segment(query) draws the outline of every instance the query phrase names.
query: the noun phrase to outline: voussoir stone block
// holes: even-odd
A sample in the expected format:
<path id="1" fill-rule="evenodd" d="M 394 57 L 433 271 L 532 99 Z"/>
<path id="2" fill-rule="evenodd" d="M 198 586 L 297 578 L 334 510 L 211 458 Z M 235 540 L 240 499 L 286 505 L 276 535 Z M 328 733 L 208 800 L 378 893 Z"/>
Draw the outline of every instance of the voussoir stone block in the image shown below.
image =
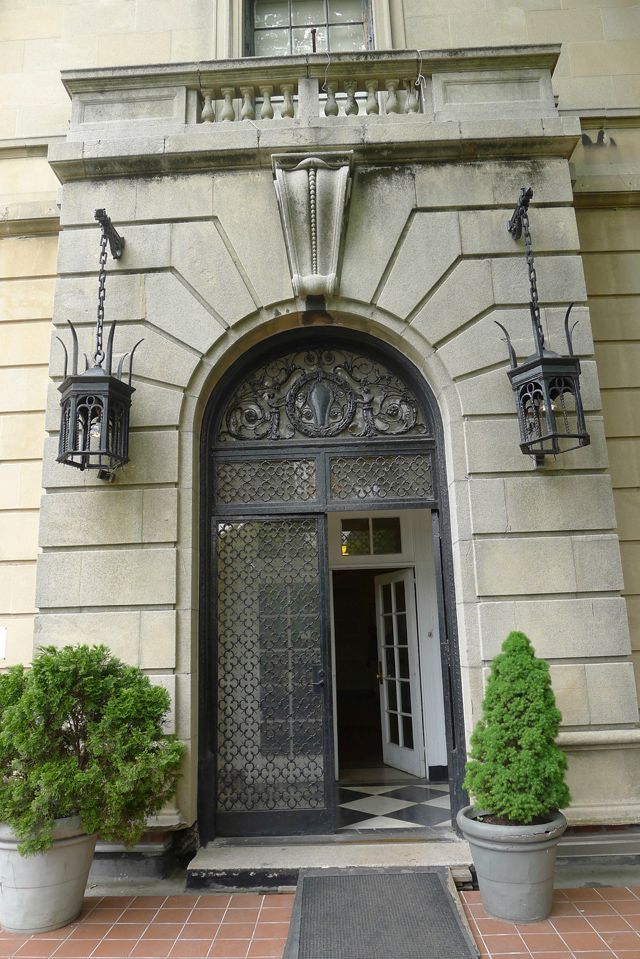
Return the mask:
<path id="1" fill-rule="evenodd" d="M 260 303 L 267 305 L 291 299 L 293 295 L 290 273 L 271 170 L 248 170 L 241 173 L 222 172 L 215 177 L 213 200 L 215 215 L 223 232 L 244 269 Z M 262 239 L 265 235 L 269 237 L 269 252 L 265 257 Z M 243 197 L 250 197 L 250 202 L 243 202 Z"/>
<path id="2" fill-rule="evenodd" d="M 431 344 L 436 344 L 453 333 L 472 319 L 492 306 L 494 302 L 494 297 L 490 265 L 488 261 L 470 259 L 459 261 L 412 319 L 412 327 L 421 332 Z M 498 350 L 494 348 L 493 353 L 497 354 Z"/>
<path id="3" fill-rule="evenodd" d="M 198 300 L 191 289 L 182 282 L 174 273 L 148 273 L 144 278 L 144 285 L 146 300 L 146 319 L 156 327 L 202 353 L 206 352 L 224 332 L 224 328 L 220 323 Z"/>
<path id="4" fill-rule="evenodd" d="M 172 240 L 171 263 L 184 279 L 225 323 L 232 324 L 257 309 L 237 265 L 237 257 L 228 250 L 213 222 L 192 222 L 188 223 L 176 223 L 172 225 Z"/>
<path id="5" fill-rule="evenodd" d="M 213 216 L 213 178 L 209 173 L 190 176 L 180 176 L 170 175 L 138 180 L 135 185 L 136 191 L 136 218 L 140 220 L 161 220 L 174 219 L 187 220 L 193 217 Z"/>
<path id="6" fill-rule="evenodd" d="M 148 269 L 167 268 L 170 264 L 171 240 L 171 225 L 166 223 L 140 225 L 131 224 L 122 230 L 126 244 L 122 257 L 118 260 L 108 259 L 107 272 L 115 275 L 120 269 L 144 271 Z M 95 272 L 97 277 L 99 249 L 99 231 L 94 228 L 67 230 L 61 232 L 58 251 L 58 273 Z M 91 195 L 87 194 L 87 203 L 92 204 Z"/>
<path id="7" fill-rule="evenodd" d="M 521 249 L 514 242 L 506 226 L 504 210 L 463 210 L 459 213 L 463 255 L 500 254 L 512 254 L 515 249 Z M 578 233 L 573 208 L 539 208 L 531 211 L 532 231 L 535 230 L 535 252 L 569 251 L 574 252 L 579 249 Z"/>
<path id="8" fill-rule="evenodd" d="M 68 321 L 78 324 L 95 325 L 97 301 L 97 276 L 89 277 L 60 277 L 56 285 L 54 301 L 54 323 L 64 328 Z M 105 321 L 108 325 L 113 321 L 142 320 L 145 316 L 144 291 L 144 277 L 143 273 L 131 274 L 120 274 L 110 270 L 110 261 L 108 261 L 107 295 L 105 301 Z M 93 268 L 97 270 L 97 255 Z M 89 334 L 88 343 L 92 342 Z"/>
<path id="9" fill-rule="evenodd" d="M 354 173 L 340 282 L 340 292 L 343 296 L 368 303 L 373 297 L 416 202 L 413 171 L 409 166 L 402 169 L 358 167 Z"/>
<path id="10" fill-rule="evenodd" d="M 416 212 L 402 241 L 400 249 L 378 300 L 379 306 L 402 318 L 406 318 L 417 306 L 460 255 L 461 247 L 458 219 L 456 213 L 442 212 L 434 213 Z"/>

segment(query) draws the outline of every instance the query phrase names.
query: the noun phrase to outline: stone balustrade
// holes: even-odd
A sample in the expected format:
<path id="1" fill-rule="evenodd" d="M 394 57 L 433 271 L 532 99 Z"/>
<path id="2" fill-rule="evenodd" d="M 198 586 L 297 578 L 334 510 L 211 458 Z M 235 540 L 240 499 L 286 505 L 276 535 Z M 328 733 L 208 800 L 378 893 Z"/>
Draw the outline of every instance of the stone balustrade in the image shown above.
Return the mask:
<path id="1" fill-rule="evenodd" d="M 521 48 L 513 47 L 458 51 L 395 51 L 309 55 L 272 58 L 250 58 L 191 64 L 174 64 L 63 72 L 63 81 L 73 100 L 71 139 L 86 139 L 99 132 L 101 138 L 165 132 L 171 134 L 194 124 L 224 128 L 231 124 L 312 124 L 350 120 L 403 122 L 412 118 L 435 121 L 557 117 L 550 77 L 560 51 L 555 45 Z"/>

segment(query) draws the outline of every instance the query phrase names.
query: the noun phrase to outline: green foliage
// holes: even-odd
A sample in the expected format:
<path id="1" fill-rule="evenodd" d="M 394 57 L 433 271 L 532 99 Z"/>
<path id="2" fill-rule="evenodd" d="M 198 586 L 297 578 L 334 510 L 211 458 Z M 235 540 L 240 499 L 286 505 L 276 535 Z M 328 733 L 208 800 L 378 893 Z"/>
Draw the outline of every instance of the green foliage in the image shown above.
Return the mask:
<path id="1" fill-rule="evenodd" d="M 565 780 L 566 758 L 556 743 L 561 715 L 555 704 L 547 661 L 537 658 L 529 640 L 522 632 L 512 632 L 504 642 L 501 654 L 494 658 L 483 701 L 483 716 L 472 733 L 470 758 L 467 764 L 464 785 L 471 795 L 476 808 L 517 824 L 527 824 L 569 804 L 570 796 Z"/>
<path id="2" fill-rule="evenodd" d="M 55 819 L 79 814 L 86 833 L 100 832 L 102 839 L 132 844 L 142 836 L 146 816 L 157 812 L 175 790 L 184 745 L 162 732 L 163 719 L 170 705 L 167 691 L 153 686 L 138 668 L 128 666 L 112 656 L 105 646 L 68 646 L 61 649 L 46 646 L 28 671 L 19 665 L 0 675 L 0 820 L 10 824 L 21 841 L 18 849 L 25 854 L 40 852 L 51 845 Z"/>

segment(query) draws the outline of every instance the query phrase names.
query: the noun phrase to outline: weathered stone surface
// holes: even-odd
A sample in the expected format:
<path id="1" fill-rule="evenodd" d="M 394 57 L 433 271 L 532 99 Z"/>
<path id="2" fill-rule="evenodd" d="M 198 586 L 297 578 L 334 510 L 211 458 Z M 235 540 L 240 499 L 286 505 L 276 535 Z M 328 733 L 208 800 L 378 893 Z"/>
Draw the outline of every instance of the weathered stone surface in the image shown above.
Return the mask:
<path id="1" fill-rule="evenodd" d="M 630 662 L 624 663 L 599 663 L 587 664 L 585 668 L 588 696 L 589 715 L 591 724 L 638 723 L 638 705 L 633 668 Z"/>
<path id="2" fill-rule="evenodd" d="M 587 683 L 584 664 L 572 664 L 570 665 L 552 665 L 550 671 L 553 688 L 556 699 L 556 703 L 562 714 L 561 726 L 589 725 L 589 706 L 587 698 Z"/>
<path id="3" fill-rule="evenodd" d="M 91 330 L 95 326 L 96 314 L 97 276 L 89 277 L 60 277 L 56 284 L 54 304 L 54 323 L 65 328 L 68 320 L 76 324 L 87 324 Z M 143 273 L 121 274 L 110 271 L 111 261 L 107 264 L 109 272 L 105 305 L 105 320 L 107 324 L 115 320 L 119 323 L 128 320 L 141 320 L 145 318 L 144 277 Z M 88 330 L 78 335 L 87 337 L 86 343 L 91 343 L 91 334 Z"/>
<path id="4" fill-rule="evenodd" d="M 144 278 L 144 286 L 146 298 L 146 317 L 149 323 L 185 343 L 204 354 L 224 332 L 224 327 L 201 303 L 192 290 L 182 282 L 179 275 L 167 272 L 147 274 Z"/>
<path id="5" fill-rule="evenodd" d="M 573 556 L 573 538 L 568 537 L 519 537 L 500 539 L 485 539 L 476 541 L 474 545 L 477 589 L 478 596 L 503 596 L 523 594 L 528 595 L 575 592 L 578 588 Z M 586 584 L 582 588 L 589 589 Z"/>
<path id="6" fill-rule="evenodd" d="M 623 581 L 620 554 L 620 545 L 616 535 L 593 535 L 572 537 L 577 590 L 587 592 L 592 591 L 623 590 Z"/>
<path id="7" fill-rule="evenodd" d="M 454 267 L 451 272 L 436 289 L 412 320 L 412 326 L 421 332 L 431 344 L 436 344 L 478 315 L 491 307 L 494 302 L 494 295 L 490 267 L 488 261 L 478 260 L 461 260 Z M 498 352 L 496 343 L 493 350 L 494 357 Z"/>
<path id="8" fill-rule="evenodd" d="M 523 472 L 536 469 L 532 459 L 521 452 L 519 446 L 520 440 L 518 426 L 515 417 L 495 419 L 483 418 L 466 421 L 464 427 L 467 447 L 468 469 L 469 473 Z M 560 462 L 563 469 L 595 469 L 607 466 L 607 448 L 601 419 L 596 417 L 588 417 L 587 426 L 591 439 L 590 446 L 563 454 Z M 556 465 L 551 457 L 544 467 L 552 472 Z"/>
<path id="9" fill-rule="evenodd" d="M 582 658 L 592 656 L 626 656 L 629 652 L 629 632 L 625 602 L 623 598 L 598 596 L 591 598 L 550 599 L 483 602 L 479 604 L 482 657 L 489 660 L 497 655 L 504 640 L 512 630 L 519 630 L 528 635 L 538 655 L 547 659 Z"/>
<path id="10" fill-rule="evenodd" d="M 191 176 L 167 176 L 139 179 L 136 183 L 136 199 L 135 218 L 141 220 L 167 220 L 171 219 L 184 220 L 213 216 L 213 178 L 209 173 Z"/>
<path id="11" fill-rule="evenodd" d="M 358 167 L 354 174 L 339 291 L 342 295 L 367 303 L 371 301 L 415 205 L 415 187 L 412 168 L 374 168 Z"/>
<path id="12" fill-rule="evenodd" d="M 228 172 L 216 176 L 214 191 L 214 211 L 219 223 L 261 304 L 268 305 L 290 299 L 293 295 L 289 268 L 271 170 L 251 170 L 241 174 Z M 269 236 L 269 255 L 265 257 L 259 241 L 261 236 Z M 249 197 L 251 202 L 245 202 L 243 197 Z M 259 235 L 255 228 L 259 224 Z"/>
<path id="13" fill-rule="evenodd" d="M 193 222 L 188 224 L 172 224 L 172 244 L 171 259 L 172 265 L 209 306 L 225 323 L 232 324 L 255 310 L 256 306 L 238 269 L 238 257 L 234 250 L 228 250 L 213 222 Z"/>
<path id="14" fill-rule="evenodd" d="M 460 255 L 461 247 L 457 215 L 453 213 L 429 213 L 417 212 L 411 221 L 402 241 L 399 251 L 379 297 L 378 306 L 406 319 Z"/>
<path id="15" fill-rule="evenodd" d="M 114 550 L 77 552 L 65 555 L 65 559 L 74 558 L 79 566 L 79 605 L 90 606 L 161 604 L 175 603 L 176 573 L 176 557 L 174 549 L 154 548 L 137 550 Z"/>
<path id="16" fill-rule="evenodd" d="M 474 533 L 531 532 L 542 529 L 552 531 L 590 529 L 607 530 L 615 528 L 615 518 L 609 477 L 603 475 L 559 476 L 543 472 L 530 478 L 516 476 L 503 479 L 472 480 L 470 486 Z"/>
<path id="17" fill-rule="evenodd" d="M 131 224 L 121 231 L 125 238 L 126 245 L 122 257 L 118 260 L 108 259 L 108 272 L 114 274 L 121 270 L 135 270 L 140 271 L 157 268 L 167 268 L 170 264 L 171 238 L 170 223 L 145 225 Z M 95 227 L 91 229 L 77 229 L 64 231 L 59 235 L 58 270 L 61 274 L 85 272 L 98 274 L 98 246 L 99 232 Z"/>

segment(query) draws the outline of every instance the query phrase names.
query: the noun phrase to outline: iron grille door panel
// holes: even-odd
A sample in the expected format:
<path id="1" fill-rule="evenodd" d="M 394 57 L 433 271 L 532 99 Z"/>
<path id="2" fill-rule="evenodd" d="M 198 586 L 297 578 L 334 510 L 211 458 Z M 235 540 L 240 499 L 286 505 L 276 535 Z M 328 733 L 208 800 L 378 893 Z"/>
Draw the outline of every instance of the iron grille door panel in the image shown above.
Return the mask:
<path id="1" fill-rule="evenodd" d="M 321 559 L 324 546 L 324 529 L 318 516 L 219 520 L 215 524 L 217 573 L 218 640 L 218 727 L 217 832 L 221 835 L 268 835 L 330 830 L 333 826 L 333 769 L 328 721 L 327 640 L 323 597 L 325 576 Z"/>

